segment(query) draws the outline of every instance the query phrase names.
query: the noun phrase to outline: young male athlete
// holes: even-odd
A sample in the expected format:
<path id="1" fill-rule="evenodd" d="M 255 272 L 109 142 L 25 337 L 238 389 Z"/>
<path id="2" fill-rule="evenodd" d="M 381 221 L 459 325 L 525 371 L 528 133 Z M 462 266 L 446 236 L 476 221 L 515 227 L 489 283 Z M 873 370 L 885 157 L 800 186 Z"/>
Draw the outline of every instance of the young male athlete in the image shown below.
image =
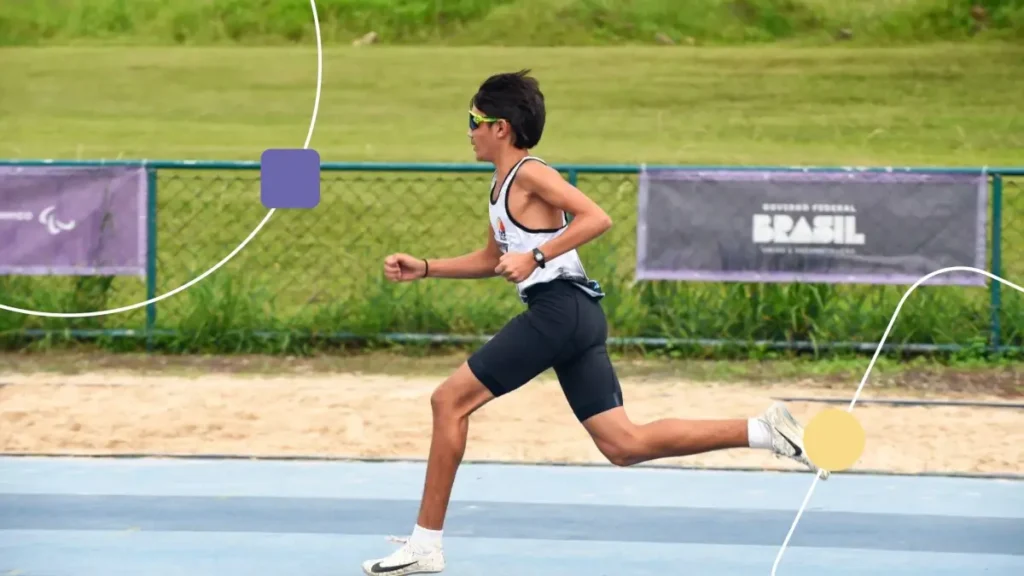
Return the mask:
<path id="1" fill-rule="evenodd" d="M 485 247 L 463 256 L 427 260 L 401 253 L 388 255 L 383 266 L 387 279 L 398 282 L 429 278 L 484 278 L 500 275 L 514 285 L 527 310 L 515 317 L 453 373 L 431 395 L 433 426 L 423 495 L 416 524 L 404 546 L 388 557 L 364 562 L 363 573 L 398 575 L 441 572 L 445 565 L 442 544 L 442 530 L 456 473 L 465 451 L 469 416 L 493 399 L 511 393 L 547 369 L 554 369 L 570 408 L 610 463 L 624 467 L 652 460 L 733 448 L 763 448 L 819 471 L 804 455 L 802 426 L 777 402 L 759 417 L 729 420 L 696 420 L 664 419 L 644 424 L 631 422 L 624 409 L 621 387 L 606 350 L 607 324 L 601 305 L 602 292 L 598 283 L 587 276 L 576 249 L 608 230 L 613 223 L 606 212 L 539 158 L 528 155 L 541 139 L 545 122 L 545 104 L 537 81 L 524 72 L 493 75 L 483 83 L 471 101 L 468 134 L 478 160 L 493 163 L 495 170 L 489 197 L 489 218 Z M 575 215 L 568 225 L 566 214 Z"/>

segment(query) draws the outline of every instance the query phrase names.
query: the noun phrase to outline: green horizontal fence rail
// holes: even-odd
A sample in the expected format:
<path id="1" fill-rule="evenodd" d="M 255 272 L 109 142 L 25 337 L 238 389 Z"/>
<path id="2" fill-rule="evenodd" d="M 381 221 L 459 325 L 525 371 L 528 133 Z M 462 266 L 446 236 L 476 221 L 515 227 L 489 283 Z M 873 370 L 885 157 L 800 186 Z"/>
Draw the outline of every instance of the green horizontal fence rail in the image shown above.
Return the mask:
<path id="1" fill-rule="evenodd" d="M 147 307 L 120 314 L 81 319 L 55 319 L 0 313 L 0 334 L 33 337 L 61 335 L 76 338 L 174 338 L 181 346 L 231 349 L 252 338 L 375 339 L 402 342 L 479 343 L 523 309 L 513 289 L 501 278 L 468 281 L 432 280 L 395 285 L 382 279 L 382 261 L 392 251 L 432 258 L 454 256 L 479 248 L 486 241 L 486 194 L 493 167 L 485 164 L 395 163 L 323 163 L 321 205 L 313 210 L 277 211 L 257 236 L 225 266 L 188 290 Z M 735 347 L 820 351 L 829 349 L 873 352 L 907 286 L 677 282 L 634 282 L 638 165 L 554 165 L 609 212 L 616 224 L 606 235 L 580 250 L 586 266 L 610 294 L 604 301 L 613 345 Z M 217 264 L 243 241 L 268 213 L 259 200 L 259 162 L 183 161 L 84 161 L 0 160 L 6 166 L 138 166 L 149 172 L 150 255 L 144 284 L 133 278 L 0 277 L 0 299 L 9 306 L 53 312 L 84 312 L 133 305 L 176 289 Z M 952 286 L 922 286 L 907 300 L 888 339 L 887 349 L 924 352 L 975 349 L 1018 352 L 1024 349 L 1024 294 L 1007 297 L 1000 282 L 990 282 L 987 289 Z M 988 271 L 1019 284 L 1024 280 L 1024 169 L 985 168 L 990 184 Z M 671 166 L 681 170 L 833 171 L 837 167 Z M 980 173 L 981 168 L 878 168 L 861 171 L 919 171 Z"/>

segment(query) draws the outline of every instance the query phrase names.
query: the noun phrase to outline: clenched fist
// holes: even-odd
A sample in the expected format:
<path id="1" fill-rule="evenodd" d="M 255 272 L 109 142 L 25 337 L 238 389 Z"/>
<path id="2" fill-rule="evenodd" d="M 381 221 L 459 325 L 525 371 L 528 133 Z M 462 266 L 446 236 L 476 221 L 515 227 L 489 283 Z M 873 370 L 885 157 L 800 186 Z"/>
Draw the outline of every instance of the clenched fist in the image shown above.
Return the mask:
<path id="1" fill-rule="evenodd" d="M 384 269 L 385 275 L 388 280 L 395 282 L 401 282 L 410 281 L 423 278 L 426 270 L 426 265 L 425 261 L 403 253 L 391 254 L 385 258 Z"/>
<path id="2" fill-rule="evenodd" d="M 533 257 L 532 253 L 510 253 L 503 254 L 500 258 L 498 266 L 495 269 L 495 273 L 502 276 L 511 283 L 518 283 L 524 281 L 536 270 L 537 264 Z"/>

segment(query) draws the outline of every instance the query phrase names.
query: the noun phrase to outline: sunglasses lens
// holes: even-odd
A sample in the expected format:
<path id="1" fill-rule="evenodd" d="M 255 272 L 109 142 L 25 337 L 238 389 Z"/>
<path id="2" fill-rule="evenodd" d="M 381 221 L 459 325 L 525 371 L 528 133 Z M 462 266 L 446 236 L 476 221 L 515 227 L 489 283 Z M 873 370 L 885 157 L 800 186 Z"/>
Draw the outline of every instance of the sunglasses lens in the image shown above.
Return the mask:
<path id="1" fill-rule="evenodd" d="M 475 130 L 479 125 L 476 121 L 472 114 L 470 114 L 469 119 L 469 126 L 471 130 Z"/>

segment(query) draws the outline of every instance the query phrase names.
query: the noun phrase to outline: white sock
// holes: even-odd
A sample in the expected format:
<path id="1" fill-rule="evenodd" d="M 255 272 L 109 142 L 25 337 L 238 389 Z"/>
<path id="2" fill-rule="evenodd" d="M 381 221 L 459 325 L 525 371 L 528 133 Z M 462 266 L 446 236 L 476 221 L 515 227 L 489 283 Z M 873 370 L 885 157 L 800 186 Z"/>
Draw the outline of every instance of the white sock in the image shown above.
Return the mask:
<path id="1" fill-rule="evenodd" d="M 759 449 L 772 449 L 771 436 L 771 429 L 767 423 L 757 418 L 750 418 L 748 421 L 748 443 L 750 448 Z"/>
<path id="2" fill-rule="evenodd" d="M 417 524 L 414 529 L 410 538 L 409 542 L 418 548 L 424 550 L 433 550 L 441 547 L 443 530 L 433 530 L 422 528 Z"/>

